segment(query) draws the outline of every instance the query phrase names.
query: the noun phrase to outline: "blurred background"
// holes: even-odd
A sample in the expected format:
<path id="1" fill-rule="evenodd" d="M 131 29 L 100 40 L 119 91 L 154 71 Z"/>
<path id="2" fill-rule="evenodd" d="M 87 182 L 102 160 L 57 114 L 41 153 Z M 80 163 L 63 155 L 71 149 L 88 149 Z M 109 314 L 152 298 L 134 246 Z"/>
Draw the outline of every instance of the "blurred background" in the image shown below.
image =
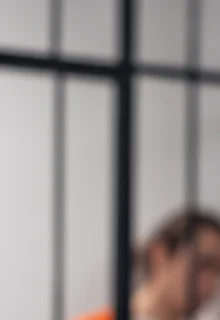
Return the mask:
<path id="1" fill-rule="evenodd" d="M 0 209 L 0 318 L 8 320 L 52 320 L 53 276 L 53 220 L 54 186 L 53 163 L 53 123 L 55 79 L 53 73 L 45 71 L 38 72 L 25 69 L 6 68 L 0 65 L 0 190 L 1 194 Z M 114 223 L 115 162 L 116 103 L 117 85 L 112 80 L 72 76 L 68 75 L 64 80 L 65 122 L 65 220 L 65 277 L 64 299 L 65 319 L 111 304 L 112 300 Z M 135 172 L 134 209 L 135 215 L 133 235 L 136 242 L 148 235 L 169 209 L 183 203 L 185 198 L 185 131 L 186 85 L 183 81 L 135 75 L 132 81 L 135 92 Z M 63 0 L 62 17 L 62 32 L 60 54 L 65 59 L 76 57 L 112 65 L 120 59 L 118 48 L 119 8 L 120 0 Z M 138 17 L 135 32 L 137 43 L 133 58 L 136 63 L 150 63 L 183 67 L 187 64 L 186 38 L 187 34 L 187 0 L 136 0 L 138 4 Z M 0 49 L 16 52 L 24 52 L 47 55 L 50 50 L 50 0 L 0 0 Z M 220 203 L 219 191 L 220 187 L 219 171 L 220 155 L 220 91 L 218 86 L 202 83 L 199 87 L 200 118 L 199 123 L 199 202 L 219 209 Z M 200 38 L 200 67 L 212 71 L 220 69 L 219 15 L 220 4 L 218 0 L 201 0 L 202 8 Z"/>

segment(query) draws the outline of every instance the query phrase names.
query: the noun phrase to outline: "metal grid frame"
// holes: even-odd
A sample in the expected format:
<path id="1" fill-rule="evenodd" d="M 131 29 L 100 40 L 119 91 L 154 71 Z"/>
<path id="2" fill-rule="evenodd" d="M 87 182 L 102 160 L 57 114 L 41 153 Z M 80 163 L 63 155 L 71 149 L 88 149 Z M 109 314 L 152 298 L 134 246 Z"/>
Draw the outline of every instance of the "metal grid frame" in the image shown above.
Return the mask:
<path id="1" fill-rule="evenodd" d="M 131 179 L 132 163 L 132 121 L 134 114 L 133 109 L 133 92 L 131 82 L 133 75 L 137 74 L 146 76 L 181 80 L 187 83 L 186 130 L 186 178 L 185 185 L 186 199 L 191 202 L 197 202 L 198 178 L 198 158 L 199 116 L 198 85 L 202 82 L 216 84 L 220 84 L 220 72 L 205 71 L 200 69 L 198 64 L 200 48 L 199 43 L 200 37 L 199 32 L 200 28 L 201 0 L 188 0 L 188 21 L 187 66 L 182 68 L 155 64 L 132 63 L 132 52 L 134 48 L 134 22 L 137 0 L 120 0 L 121 10 L 120 19 L 121 23 L 120 30 L 121 58 L 119 62 L 110 66 L 106 64 L 97 64 L 93 61 L 74 59 L 65 59 L 61 57 L 62 11 L 62 0 L 51 0 L 51 53 L 43 57 L 32 53 L 23 54 L 19 52 L 0 50 L 0 65 L 9 68 L 27 69 L 35 71 L 53 72 L 55 80 L 54 97 L 54 176 L 55 180 L 54 195 L 54 285 L 53 308 L 53 320 L 64 320 L 64 213 L 64 197 L 65 193 L 64 186 L 64 156 L 65 140 L 64 131 L 65 97 L 64 93 L 65 77 L 69 74 L 112 79 L 118 84 L 117 113 L 118 113 L 117 156 L 116 171 L 117 179 L 116 210 L 117 238 L 115 246 L 116 258 L 115 281 L 115 301 L 117 320 L 129 320 L 128 304 L 129 296 L 131 212 L 131 201 L 132 183 Z"/>

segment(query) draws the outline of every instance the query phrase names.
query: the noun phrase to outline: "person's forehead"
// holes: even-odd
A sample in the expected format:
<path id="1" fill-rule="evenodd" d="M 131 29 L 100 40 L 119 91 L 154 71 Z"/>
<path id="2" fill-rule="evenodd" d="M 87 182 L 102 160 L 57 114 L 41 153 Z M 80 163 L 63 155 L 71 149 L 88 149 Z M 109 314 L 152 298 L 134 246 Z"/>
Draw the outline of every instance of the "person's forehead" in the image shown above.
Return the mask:
<path id="1" fill-rule="evenodd" d="M 200 252 L 204 252 L 205 253 L 207 252 L 215 254 L 218 252 L 220 255 L 220 232 L 210 227 L 205 227 L 203 228 L 202 228 L 198 231 L 196 239 L 197 243 L 197 246 Z"/>

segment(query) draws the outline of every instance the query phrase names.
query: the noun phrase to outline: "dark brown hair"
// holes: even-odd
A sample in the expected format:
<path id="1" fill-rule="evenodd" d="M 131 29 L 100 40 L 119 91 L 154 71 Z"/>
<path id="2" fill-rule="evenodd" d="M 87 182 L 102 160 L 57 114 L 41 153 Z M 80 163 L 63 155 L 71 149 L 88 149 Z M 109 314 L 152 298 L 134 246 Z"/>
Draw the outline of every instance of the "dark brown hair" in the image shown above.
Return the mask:
<path id="1" fill-rule="evenodd" d="M 180 247 L 192 243 L 194 237 L 201 228 L 205 227 L 211 228 L 216 231 L 220 233 L 220 222 L 217 217 L 218 216 L 220 217 L 219 213 L 209 209 L 202 209 L 193 207 L 190 207 L 168 213 L 168 216 L 174 217 L 168 220 L 153 236 L 150 240 L 146 241 L 142 248 L 137 248 L 137 249 L 134 255 L 134 265 L 136 272 L 142 277 L 146 275 L 151 273 L 151 252 L 152 248 L 155 243 L 159 242 L 163 243 L 168 253 L 171 254 L 175 253 Z"/>

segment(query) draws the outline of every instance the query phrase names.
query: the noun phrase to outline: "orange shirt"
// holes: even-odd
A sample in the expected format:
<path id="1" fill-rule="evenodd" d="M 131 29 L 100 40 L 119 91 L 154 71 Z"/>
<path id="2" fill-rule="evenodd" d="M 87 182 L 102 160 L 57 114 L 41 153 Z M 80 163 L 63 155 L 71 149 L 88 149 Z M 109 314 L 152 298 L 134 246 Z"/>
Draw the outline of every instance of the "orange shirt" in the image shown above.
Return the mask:
<path id="1" fill-rule="evenodd" d="M 113 320 L 114 317 L 113 314 L 112 310 L 108 309 L 104 309 L 90 314 L 86 314 L 78 317 L 75 319 L 73 320 Z"/>

